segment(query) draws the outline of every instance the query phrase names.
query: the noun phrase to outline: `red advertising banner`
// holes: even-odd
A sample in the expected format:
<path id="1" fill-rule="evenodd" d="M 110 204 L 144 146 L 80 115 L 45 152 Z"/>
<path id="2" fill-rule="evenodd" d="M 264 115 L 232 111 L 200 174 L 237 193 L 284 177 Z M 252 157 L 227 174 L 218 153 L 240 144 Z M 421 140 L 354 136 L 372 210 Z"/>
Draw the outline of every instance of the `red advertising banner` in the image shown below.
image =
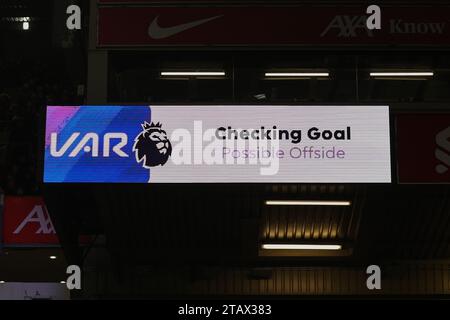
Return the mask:
<path id="1" fill-rule="evenodd" d="M 422 45 L 438 46 L 450 46 L 450 7 L 382 7 L 381 30 L 369 30 L 366 26 L 366 7 L 343 7 L 285 6 L 272 7 L 270 6 L 198 7 L 132 7 L 109 6 L 98 8 L 98 47 L 161 46 L 258 46 L 285 45 L 289 46 L 324 45 L 346 46 L 351 45 L 401 45 L 412 46 Z"/>
<path id="2" fill-rule="evenodd" d="M 44 202 L 41 197 L 28 196 L 24 197 L 14 196 L 6 196 L 4 204 L 3 221 L 3 241 L 5 246 L 18 245 L 59 245 L 59 241 Z"/>
<path id="3" fill-rule="evenodd" d="M 400 183 L 450 183 L 450 114 L 407 114 L 403 115 L 398 115 L 396 123 L 397 138 L 398 179 Z"/>

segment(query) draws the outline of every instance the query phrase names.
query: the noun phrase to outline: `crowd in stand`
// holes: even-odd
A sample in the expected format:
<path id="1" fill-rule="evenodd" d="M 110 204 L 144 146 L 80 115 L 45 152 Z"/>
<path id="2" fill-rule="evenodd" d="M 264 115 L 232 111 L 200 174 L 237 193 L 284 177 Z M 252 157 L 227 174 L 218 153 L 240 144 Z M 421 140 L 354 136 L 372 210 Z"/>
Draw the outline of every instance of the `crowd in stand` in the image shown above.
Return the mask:
<path id="1" fill-rule="evenodd" d="M 19 60 L 0 62 L 0 122 L 0 193 L 15 195 L 31 195 L 40 193 L 40 170 L 42 154 L 44 130 L 45 105 L 71 105 L 76 101 L 74 86 L 68 83 L 63 73 L 64 68 L 60 67 L 56 61 L 30 61 Z"/>

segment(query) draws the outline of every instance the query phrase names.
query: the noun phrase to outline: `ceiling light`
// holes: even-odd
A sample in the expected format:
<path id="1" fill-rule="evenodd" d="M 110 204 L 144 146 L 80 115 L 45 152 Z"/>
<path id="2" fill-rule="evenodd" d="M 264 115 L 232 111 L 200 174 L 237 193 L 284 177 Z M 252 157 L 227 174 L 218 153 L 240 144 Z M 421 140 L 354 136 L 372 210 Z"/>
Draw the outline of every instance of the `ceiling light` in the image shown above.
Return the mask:
<path id="1" fill-rule="evenodd" d="M 264 77 L 327 77 L 329 76 L 329 72 L 266 72 Z"/>
<path id="2" fill-rule="evenodd" d="M 264 203 L 267 205 L 279 205 L 292 206 L 296 205 L 311 206 L 313 205 L 318 206 L 350 206 L 352 202 L 348 201 L 328 201 L 306 200 L 268 200 Z"/>
<path id="3" fill-rule="evenodd" d="M 66 284 L 66 281 L 60 281 L 61 284 Z"/>
<path id="4" fill-rule="evenodd" d="M 210 72 L 197 72 L 192 71 L 188 72 L 161 72 L 161 76 L 225 76 L 225 72 L 224 71 Z"/>
<path id="5" fill-rule="evenodd" d="M 370 76 L 375 77 L 419 77 L 428 76 L 432 76 L 435 74 L 432 72 L 370 72 Z"/>
<path id="6" fill-rule="evenodd" d="M 29 30 L 29 22 L 26 21 L 22 23 L 22 26 L 23 30 Z"/>
<path id="7" fill-rule="evenodd" d="M 5 282 L 6 281 L 0 280 L 0 284 L 4 284 Z"/>
<path id="8" fill-rule="evenodd" d="M 58 257 L 51 255 L 53 256 L 49 256 L 49 259 L 54 260 Z"/>
<path id="9" fill-rule="evenodd" d="M 339 245 L 329 245 L 309 244 L 263 244 L 262 247 L 263 249 L 272 250 L 341 250 L 343 246 Z"/>

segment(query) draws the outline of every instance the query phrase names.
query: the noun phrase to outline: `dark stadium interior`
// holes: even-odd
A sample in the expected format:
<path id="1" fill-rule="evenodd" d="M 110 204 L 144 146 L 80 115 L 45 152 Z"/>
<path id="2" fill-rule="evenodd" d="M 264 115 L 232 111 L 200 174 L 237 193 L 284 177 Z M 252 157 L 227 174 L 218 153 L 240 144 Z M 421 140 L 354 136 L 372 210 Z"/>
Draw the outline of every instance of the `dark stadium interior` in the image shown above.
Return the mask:
<path id="1" fill-rule="evenodd" d="M 281 296 L 357 296 L 412 297 L 417 296 L 448 297 L 450 291 L 450 179 L 443 183 L 404 184 L 398 182 L 397 117 L 404 114 L 448 114 L 450 109 L 450 44 L 439 46 L 382 46 L 374 49 L 367 45 L 343 46 L 268 47 L 246 46 L 182 46 L 97 48 L 91 42 L 96 30 L 89 29 L 95 22 L 90 1 L 37 1 L 0 0 L 0 195 L 20 197 L 35 196 L 43 197 L 59 238 L 60 246 L 7 247 L 0 244 L 0 280 L 7 282 L 59 282 L 65 279 L 66 265 L 81 265 L 83 270 L 83 289 L 70 292 L 73 299 L 115 298 Z M 290 183 L 150 184 L 43 184 L 43 167 L 46 105 L 145 105 L 152 104 L 243 105 L 390 105 L 391 183 Z M 340 244 L 342 251 L 263 250 L 262 243 L 299 243 L 311 244 Z M 375 78 L 368 75 L 374 70 L 433 70 L 433 78 L 408 79 Z M 81 31 L 68 31 L 54 25 L 65 25 L 65 7 L 72 2 L 80 5 L 86 13 Z M 264 201 L 292 199 L 351 201 L 351 206 L 267 206 Z M 265 77 L 264 72 L 282 72 L 286 70 L 315 71 L 325 70 L 331 74 L 326 79 L 306 77 L 274 79 Z M 161 77 L 161 70 L 225 70 L 224 77 Z M 377 264 L 383 269 L 383 290 L 378 293 L 366 289 L 366 266 Z M 246 5 L 312 5 L 301 1 L 246 1 Z M 12 17 L 30 17 L 30 30 L 25 31 Z M 448 10 L 449 2 L 423 1 L 416 5 L 444 7 Z M 361 5 L 360 1 L 344 1 L 349 6 Z M 187 6 L 173 0 L 172 7 Z M 332 6 L 331 1 L 318 1 L 323 5 Z M 59 256 L 54 264 L 47 256 Z M 400 0 L 389 5 L 405 5 Z M 198 1 L 202 7 L 208 1 Z"/>

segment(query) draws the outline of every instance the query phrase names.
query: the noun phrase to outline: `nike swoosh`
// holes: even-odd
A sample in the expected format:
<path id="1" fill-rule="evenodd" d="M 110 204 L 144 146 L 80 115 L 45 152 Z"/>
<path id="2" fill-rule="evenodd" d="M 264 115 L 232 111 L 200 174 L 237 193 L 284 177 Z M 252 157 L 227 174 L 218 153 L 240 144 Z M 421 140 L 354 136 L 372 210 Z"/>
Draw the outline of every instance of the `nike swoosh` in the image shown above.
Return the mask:
<path id="1" fill-rule="evenodd" d="M 158 24 L 158 20 L 159 16 L 156 17 L 151 23 L 148 29 L 148 34 L 151 38 L 156 39 L 163 39 L 174 35 L 197 26 L 218 18 L 223 15 L 218 15 L 220 16 L 216 16 L 204 19 L 194 21 L 174 26 L 170 27 L 160 27 Z"/>

